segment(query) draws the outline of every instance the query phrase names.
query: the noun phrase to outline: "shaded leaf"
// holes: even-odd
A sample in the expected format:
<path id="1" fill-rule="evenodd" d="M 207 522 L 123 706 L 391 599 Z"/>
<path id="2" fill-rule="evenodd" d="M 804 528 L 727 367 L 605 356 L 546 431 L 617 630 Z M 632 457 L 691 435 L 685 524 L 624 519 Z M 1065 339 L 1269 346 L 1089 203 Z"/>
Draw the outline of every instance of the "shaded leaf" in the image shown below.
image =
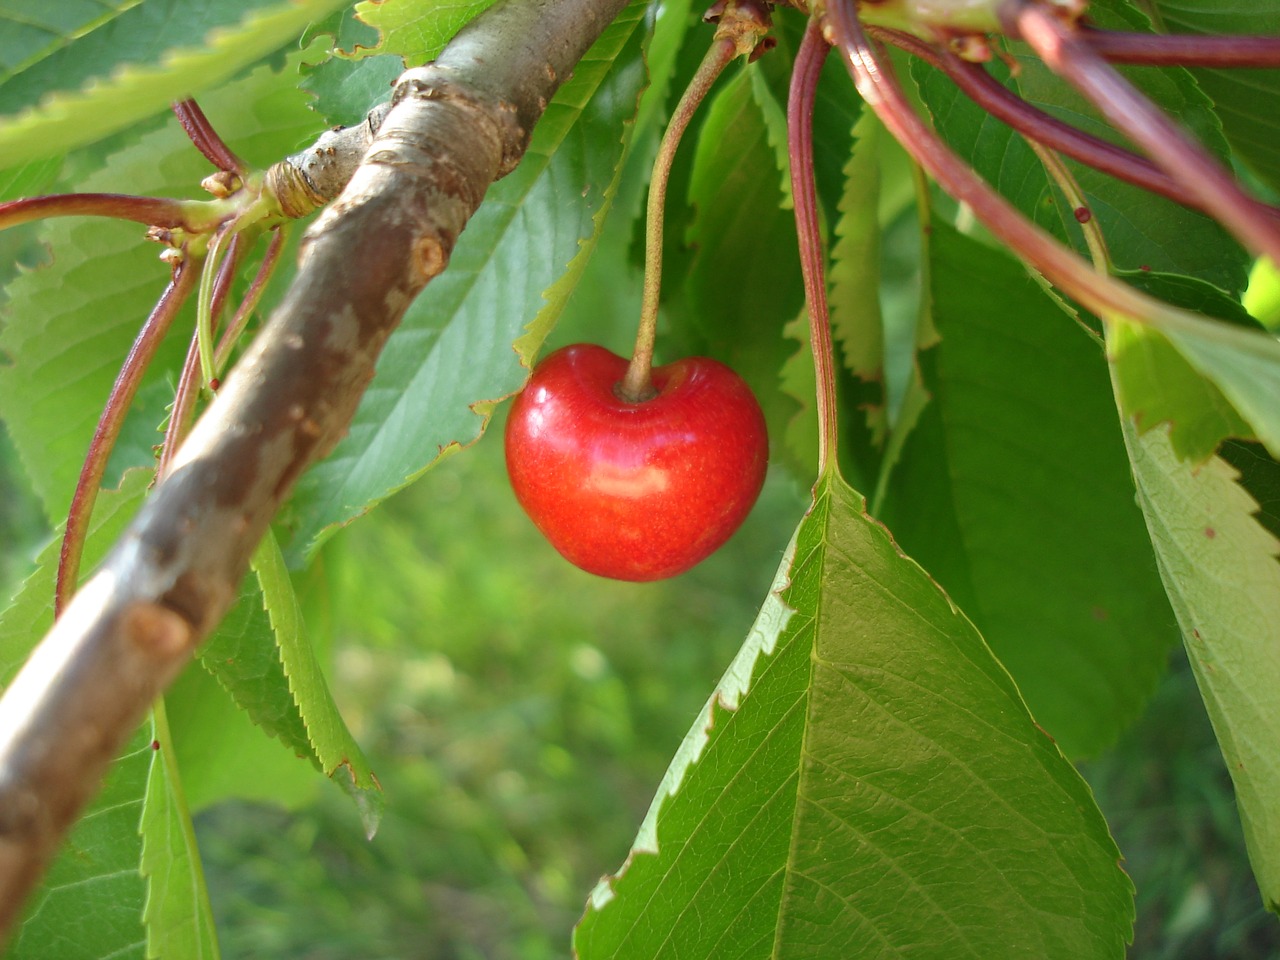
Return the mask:
<path id="1" fill-rule="evenodd" d="M 134 736 L 108 772 L 103 787 L 69 835 L 61 855 L 54 862 L 28 904 L 25 919 L 6 955 L 7 960 L 101 960 L 104 956 L 124 960 L 145 960 L 147 942 L 142 917 L 147 887 L 138 869 L 142 845 L 139 827 L 146 787 L 153 761 L 152 732 L 148 723 Z"/>
<path id="2" fill-rule="evenodd" d="M 1083 192 L 1117 266 L 1129 270 L 1147 269 L 1198 277 L 1237 295 L 1245 286 L 1249 255 L 1210 217 L 1064 158 Z M 1084 245 L 1071 209 L 1054 187 L 1034 153 L 1022 138 L 968 99 L 940 72 L 918 62 L 912 70 L 938 129 L 951 145 L 1026 215 L 1083 251 Z M 1016 79 L 998 62 L 989 66 L 991 73 L 1029 103 L 1086 132 L 1123 145 L 1126 141 L 1101 120 L 1095 108 L 1021 46 L 1014 44 L 1018 70 Z M 1230 154 L 1211 104 L 1184 69 L 1119 68 L 1122 73 L 1160 107 L 1186 124 L 1214 155 L 1224 160 Z M 1150 30 L 1145 18 L 1126 5 L 1095 3 L 1089 10 L 1101 27 L 1129 30 Z"/>
<path id="3" fill-rule="evenodd" d="M 1106 365 L 1100 346 L 1062 312 L 1017 262 L 935 222 L 930 240 L 930 294 L 939 343 L 919 356 L 926 389 L 931 396 L 892 476 L 881 515 L 908 552 L 919 559 L 969 614 L 1018 683 L 1034 715 L 1071 756 L 1096 753 L 1136 716 L 1154 689 L 1176 634 L 1133 492 L 1126 454 L 1115 424 Z"/>
<path id="4" fill-rule="evenodd" d="M 845 395 L 851 417 L 857 417 L 859 457 L 869 475 L 874 475 L 876 463 L 872 450 L 882 449 L 888 427 L 884 388 L 884 328 L 880 300 L 881 257 L 879 211 L 881 155 L 877 145 L 884 129 L 873 113 L 865 113 L 854 130 L 857 139 L 844 169 L 845 191 L 839 205 L 840 219 L 836 225 L 828 278 L 829 304 L 833 334 L 840 347 L 840 355 L 852 381 Z M 852 446 L 854 441 L 846 440 L 845 445 Z"/>
<path id="5" fill-rule="evenodd" d="M 87 960 L 108 956 L 143 960 L 145 941 L 142 913 L 147 889 L 138 871 L 141 853 L 139 823 L 152 759 L 150 723 L 140 729 L 108 772 L 103 789 L 88 807 L 27 907 L 26 918 L 6 956 L 15 960 L 48 960 L 52 957 Z M 53 624 L 52 602 L 60 542 L 55 539 L 40 553 L 35 570 L 11 605 L 0 617 L 0 679 L 7 687 L 29 653 Z M 103 493 L 92 520 L 82 568 L 87 571 L 101 559 L 139 507 L 151 476 L 142 470 L 128 473 L 120 490 Z"/>
<path id="6" fill-rule="evenodd" d="M 689 351 L 705 352 L 729 364 L 750 384 L 763 406 L 771 437 L 781 437 L 796 408 L 794 402 L 776 391 L 780 370 L 791 349 L 782 328 L 804 306 L 793 213 L 782 206 L 788 198 L 780 189 L 779 155 L 770 141 L 770 126 L 759 99 L 767 90 L 751 79 L 759 63 L 727 71 L 710 101 L 698 137 L 687 199 L 694 216 L 686 239 L 694 251 L 684 278 L 674 271 L 664 276 L 664 295 L 675 326 L 682 326 L 694 337 Z"/>

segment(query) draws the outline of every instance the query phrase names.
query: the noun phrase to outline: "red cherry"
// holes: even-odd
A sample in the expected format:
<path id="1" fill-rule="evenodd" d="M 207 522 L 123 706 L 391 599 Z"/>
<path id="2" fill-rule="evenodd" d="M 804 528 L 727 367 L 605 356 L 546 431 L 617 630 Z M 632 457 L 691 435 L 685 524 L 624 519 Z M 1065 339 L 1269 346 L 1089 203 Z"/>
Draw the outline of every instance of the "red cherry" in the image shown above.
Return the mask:
<path id="1" fill-rule="evenodd" d="M 625 401 L 614 392 L 628 365 L 626 360 L 597 345 L 578 344 L 553 352 L 536 367 L 525 390 L 516 398 L 507 423 L 505 439 L 508 472 L 518 501 L 554 547 L 572 563 L 596 575 L 631 581 L 649 581 L 673 576 L 694 566 L 723 544 L 744 520 L 761 490 L 767 462 L 767 434 L 762 412 L 751 390 L 729 367 L 706 357 L 689 358 L 651 370 L 656 397 L 638 403 Z"/>

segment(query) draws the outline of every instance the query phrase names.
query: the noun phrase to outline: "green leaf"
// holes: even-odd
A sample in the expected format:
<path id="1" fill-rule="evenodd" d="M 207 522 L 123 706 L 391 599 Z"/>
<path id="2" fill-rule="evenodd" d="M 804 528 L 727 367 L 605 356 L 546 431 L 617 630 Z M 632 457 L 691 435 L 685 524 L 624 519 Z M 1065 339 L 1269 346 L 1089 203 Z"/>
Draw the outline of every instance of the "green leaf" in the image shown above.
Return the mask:
<path id="1" fill-rule="evenodd" d="M 1180 457 L 1195 462 L 1202 462 L 1212 456 L 1226 437 L 1252 437 L 1252 430 L 1217 387 L 1194 369 L 1168 339 L 1155 329 L 1119 320 L 1113 320 L 1114 330 L 1110 341 L 1119 398 L 1123 410 L 1135 419 L 1139 430 L 1143 432 L 1163 423 L 1170 426 L 1170 441 Z"/>
<path id="2" fill-rule="evenodd" d="M 37 4 L 20 0 L 1 0 L 0 5 L 0 86 L 17 74 L 71 44 L 84 35 L 106 24 L 143 0 L 75 0 L 54 4 Z"/>
<path id="3" fill-rule="evenodd" d="M 920 568 L 899 553 L 886 529 L 865 515 L 862 499 L 837 479 L 822 479 L 755 627 L 674 761 L 623 871 L 598 887 L 574 938 L 578 958 L 898 957 L 919 953 L 935 960 L 958 958 L 1121 958 L 1132 921 L 1132 889 L 1088 788 L 1049 738 L 1033 724 L 1014 686 L 975 630 Z"/>
<path id="4" fill-rule="evenodd" d="M 276 739 L 295 755 L 310 759 L 319 766 L 309 739 L 306 726 L 290 691 L 289 681 L 281 661 L 281 653 L 267 610 L 267 602 L 257 577 L 250 576 L 242 583 L 237 600 L 214 633 L 202 646 L 198 654 L 203 666 L 231 696 L 240 709 L 266 734 Z M 287 584 L 278 586 L 288 603 Z"/>
<path id="5" fill-rule="evenodd" d="M 1068 318 L 1016 261 L 936 223 L 930 236 L 932 320 L 942 340 L 919 357 L 931 398 L 893 473 L 881 516 L 907 551 L 917 558 L 969 614 L 1015 679 L 1037 719 L 1071 756 L 1096 754 L 1136 717 L 1155 688 L 1176 633 L 1133 493 L 1126 452 L 1115 425 L 1106 364 L 1099 344 Z"/>
<path id="6" fill-rule="evenodd" d="M 1180 457 L 1200 462 L 1211 456 L 1225 437 L 1251 438 L 1254 432 L 1212 381 L 1196 371 L 1159 330 L 1120 320 L 1113 332 L 1112 357 L 1122 409 L 1135 418 L 1140 432 L 1161 423 L 1169 423 L 1171 440 Z M 1203 282 L 1183 277 L 1141 273 L 1124 279 L 1166 303 L 1257 331 L 1261 329 L 1235 300 Z"/>
<path id="7" fill-rule="evenodd" d="M 1122 422 L 1139 494 L 1162 575 L 1182 631 L 1190 661 L 1233 780 L 1246 844 L 1264 901 L 1272 912 L 1280 912 L 1280 808 L 1274 800 L 1280 793 L 1280 646 L 1276 642 L 1276 611 L 1280 609 L 1280 542 L 1254 518 L 1258 505 L 1236 482 L 1237 471 L 1217 456 L 1197 467 L 1178 459 L 1165 430 L 1158 429 L 1139 435 L 1127 416 Z"/>
<path id="8" fill-rule="evenodd" d="M 844 169 L 845 191 L 839 204 L 840 219 L 836 225 L 828 281 L 830 315 L 833 334 L 839 344 L 844 365 L 857 384 L 845 406 L 852 415 L 865 422 L 869 447 L 881 449 L 888 428 L 884 389 L 884 328 L 880 300 L 881 254 L 879 212 L 881 154 L 877 146 L 884 129 L 873 113 L 867 112 L 855 127 L 856 142 Z M 873 475 L 874 463 L 867 462 L 867 475 Z"/>
<path id="9" fill-rule="evenodd" d="M 0 348 L 11 364 L 0 366 L 0 411 L 49 518 L 63 518 L 101 408 L 129 347 L 167 280 L 166 272 L 140 226 L 93 218 L 51 220 L 40 235 L 55 257 L 52 265 L 20 276 L 10 284 Z M 280 74 L 262 68 L 206 97 L 203 108 L 233 148 L 250 162 L 273 161 L 321 130 L 323 122 L 306 108 L 307 95 L 279 82 Z M 208 172 L 208 164 L 188 142 L 175 120 L 163 128 L 150 131 L 112 155 L 101 169 L 75 184 L 83 191 L 130 191 L 162 195 L 188 194 Z M 145 395 L 166 379 L 165 370 L 179 366 L 193 322 L 190 308 L 179 315 L 142 388 Z M 139 424 L 137 449 L 146 450 L 160 438 Z"/>
<path id="10" fill-rule="evenodd" d="M 108 772 L 101 791 L 68 836 L 63 849 L 28 904 L 24 921 L 6 955 L 6 960 L 100 960 L 105 957 L 138 960 L 146 959 L 146 933 L 142 920 L 147 885 L 138 870 L 142 847 L 139 825 L 148 778 L 153 764 L 152 733 L 148 723 L 134 736 Z"/>
<path id="11" fill-rule="evenodd" d="M 528 153 L 514 172 L 491 187 L 452 254 L 449 268 L 418 297 L 389 341 L 348 434 L 329 458 L 304 475 L 295 495 L 299 527 L 292 536 L 291 554 L 310 549 L 326 534 L 424 473 L 445 450 L 472 443 L 482 432 L 494 403 L 520 389 L 529 372 L 511 345 L 529 331 L 520 348 L 530 353 L 547 333 L 598 237 L 600 219 L 610 202 L 625 153 L 624 124 L 633 117 L 643 78 L 635 66 L 642 37 L 643 4 L 633 4 L 602 36 L 557 95 L 537 127 Z"/>
<path id="12" fill-rule="evenodd" d="M 771 142 L 767 112 L 757 97 L 766 91 L 750 79 L 760 67 L 757 62 L 723 77 L 709 105 L 698 137 L 687 202 L 694 214 L 687 240 L 694 251 L 686 277 L 671 269 L 664 277 L 664 297 L 674 324 L 694 336 L 683 352 L 705 352 L 731 365 L 752 387 L 764 409 L 771 437 L 781 437 L 795 410 L 795 402 L 777 392 L 778 377 L 788 354 L 794 352 L 782 330 L 785 323 L 795 317 L 804 304 L 793 213 L 782 205 L 789 199 L 780 189 L 779 156 Z"/>
<path id="13" fill-rule="evenodd" d="M 142 849 L 139 870 L 147 882 L 147 896 L 143 919 L 147 932 L 147 957 L 179 957 L 195 960 L 218 960 L 219 952 L 208 895 L 189 809 L 186 803 L 163 703 L 152 712 L 153 740 L 150 745 L 152 757 L 141 818 Z"/>
<path id="14" fill-rule="evenodd" d="M 143 959 L 145 932 L 141 921 L 146 889 L 138 870 L 141 853 L 139 821 L 152 759 L 152 734 L 149 723 L 138 732 L 108 772 L 103 789 L 88 808 L 27 907 L 26 918 L 6 956 L 15 960 L 46 960 L 54 956 L 71 960 L 95 960 L 104 956 Z M 40 553 L 35 570 L 11 605 L 0 617 L 0 681 L 7 687 L 30 652 L 53 624 L 52 604 L 60 541 L 54 540 Z M 93 516 L 82 567 L 87 570 L 100 561 L 140 505 L 151 475 L 145 471 L 131 471 L 119 490 L 103 493 Z"/>
<path id="15" fill-rule="evenodd" d="M 275 535 L 269 531 L 255 553 L 252 561 L 279 650 L 279 664 L 287 681 L 292 704 L 296 704 L 298 720 L 304 728 L 309 753 L 315 757 L 324 773 L 349 795 L 359 808 L 368 836 L 374 836 L 383 806 L 382 792 L 366 758 L 342 719 L 306 633 L 301 610 Z M 283 706 L 281 700 L 276 698 L 273 706 Z"/>
<path id="16" fill-rule="evenodd" d="M 1223 70 L 1191 69 L 1202 90 L 1213 100 L 1227 139 L 1250 167 L 1274 189 L 1280 190 L 1280 119 L 1272 106 L 1280 97 L 1280 77 L 1275 70 Z M 1177 33 L 1229 34 L 1275 34 L 1280 20 L 1280 3 L 1275 0 L 1251 0 L 1247 3 L 1225 3 L 1220 0 L 1154 0 L 1154 7 L 1166 30 Z"/>
<path id="17" fill-rule="evenodd" d="M 321 781 L 308 751 L 301 757 L 255 724 L 206 667 L 185 670 L 166 694 L 165 705 L 188 805 L 194 814 L 231 797 L 295 809 L 315 797 Z"/>
<path id="18" fill-rule="evenodd" d="M 409 65 L 421 64 L 436 58 L 448 42 L 465 24 L 493 4 L 494 0 L 362 0 L 354 7 L 360 20 L 378 29 L 382 33 L 381 52 L 401 55 Z"/>
<path id="19" fill-rule="evenodd" d="M 1274 335 L 1208 319 L 1186 316 L 1157 321 L 1156 326 L 1192 366 L 1212 382 L 1274 456 L 1280 455 L 1280 342 Z"/>
<path id="20" fill-rule="evenodd" d="M 343 4 L 346 0 L 279 0 L 265 5 L 257 0 L 225 0 L 215 5 L 198 0 L 146 0 L 94 25 L 94 29 L 65 39 L 58 49 L 0 85 L 0 151 L 8 165 L 59 153 L 92 142 L 167 108 L 171 102 L 225 83 L 239 71 L 298 36 L 309 22 L 320 19 Z"/>
<path id="21" fill-rule="evenodd" d="M 378 32 L 357 19 L 354 7 L 347 7 L 309 30 L 308 36 L 330 35 L 331 41 L 328 56 L 319 63 L 303 65 L 301 87 L 315 95 L 314 109 L 323 116 L 330 126 L 351 124 L 361 121 L 373 106 L 387 99 L 394 81 L 404 69 L 404 60 L 399 56 L 383 53 Z"/>
<path id="22" fill-rule="evenodd" d="M 54 587 L 61 544 L 60 534 L 47 544 L 36 559 L 36 570 L 24 583 L 18 594 L 0 616 L 0 686 L 7 686 L 41 637 L 53 626 Z M 139 507 L 153 475 L 151 471 L 134 470 L 126 474 L 118 490 L 106 491 L 100 495 L 90 523 L 81 566 L 86 575 L 100 562 Z"/>

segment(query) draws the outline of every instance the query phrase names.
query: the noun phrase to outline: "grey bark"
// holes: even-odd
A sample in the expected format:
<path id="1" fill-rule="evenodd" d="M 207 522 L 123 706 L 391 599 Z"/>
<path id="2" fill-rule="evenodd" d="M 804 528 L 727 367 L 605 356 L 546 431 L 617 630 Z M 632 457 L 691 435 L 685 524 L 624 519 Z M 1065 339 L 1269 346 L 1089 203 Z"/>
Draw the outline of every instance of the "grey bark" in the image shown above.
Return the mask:
<path id="1" fill-rule="evenodd" d="M 142 511 L 0 699 L 0 944 L 11 931 L 23 903 L 105 771 L 157 695 L 172 681 L 228 609 L 265 528 L 301 473 L 341 438 L 374 371 L 375 359 L 411 301 L 446 266 L 455 241 L 492 181 L 514 169 L 528 145 L 530 133 L 560 83 L 624 5 L 626 0 L 507 0 L 472 22 L 432 64 L 405 72 L 359 166 L 337 199 L 309 231 L 291 290 L 179 451 Z"/>

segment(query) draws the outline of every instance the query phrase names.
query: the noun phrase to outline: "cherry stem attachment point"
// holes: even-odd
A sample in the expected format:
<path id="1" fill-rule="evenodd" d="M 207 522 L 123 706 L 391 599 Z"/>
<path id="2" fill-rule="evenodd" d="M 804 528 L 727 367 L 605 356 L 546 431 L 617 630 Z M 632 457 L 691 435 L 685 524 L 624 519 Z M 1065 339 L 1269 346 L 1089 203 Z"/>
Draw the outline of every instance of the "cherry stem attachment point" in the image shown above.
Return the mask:
<path id="1" fill-rule="evenodd" d="M 193 263 L 180 261 L 174 269 L 172 278 L 139 332 L 113 385 L 90 443 L 73 495 L 63 535 L 55 584 L 55 616 L 61 612 L 75 591 L 83 549 L 93 509 L 107 464 L 127 414 L 149 365 L 170 328 L 175 317 L 195 286 L 197 272 Z"/>
<path id="2" fill-rule="evenodd" d="M 809 21 L 796 56 L 787 103 L 788 154 L 803 279 L 817 389 L 816 400 L 819 434 L 818 475 L 825 475 L 835 462 L 838 436 L 836 377 L 825 280 L 824 251 L 818 213 L 816 186 L 814 175 L 812 130 L 815 95 L 822 67 L 829 50 L 817 17 Z"/>

